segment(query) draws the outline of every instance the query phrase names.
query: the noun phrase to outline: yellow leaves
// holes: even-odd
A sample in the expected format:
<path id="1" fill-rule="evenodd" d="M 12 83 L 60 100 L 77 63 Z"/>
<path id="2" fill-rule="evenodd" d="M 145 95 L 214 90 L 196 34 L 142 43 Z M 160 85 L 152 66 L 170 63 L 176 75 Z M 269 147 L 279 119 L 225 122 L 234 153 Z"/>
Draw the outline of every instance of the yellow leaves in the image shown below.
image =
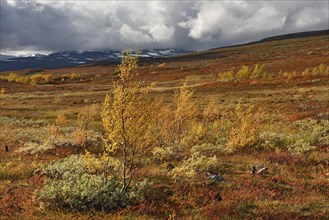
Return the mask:
<path id="1" fill-rule="evenodd" d="M 239 79 L 248 79 L 250 76 L 250 72 L 248 66 L 243 65 L 240 70 L 236 73 L 236 77 Z"/>
<path id="2" fill-rule="evenodd" d="M 211 100 L 213 101 L 210 101 L 205 109 L 204 108 L 203 115 L 205 120 L 211 121 L 215 121 L 221 118 L 221 111 L 218 104 L 214 101 L 216 100 Z"/>
<path id="3" fill-rule="evenodd" d="M 234 74 L 232 70 L 227 70 L 229 71 L 222 72 L 218 74 L 219 81 L 226 82 L 235 80 L 234 79 Z"/>
<path id="4" fill-rule="evenodd" d="M 84 107 L 82 111 L 79 113 L 78 118 L 78 127 L 81 129 L 87 130 L 89 128 L 89 124 L 94 120 L 99 113 L 99 106 L 96 104 L 91 104 L 93 105 L 88 105 Z"/>
<path id="5" fill-rule="evenodd" d="M 162 141 L 166 142 L 170 145 L 175 145 L 179 148 L 184 145 L 188 145 L 191 140 L 194 139 L 191 132 L 193 124 L 196 120 L 196 117 L 198 113 L 197 108 L 197 103 L 193 99 L 193 91 L 185 82 L 181 88 L 175 92 L 172 106 L 168 105 L 167 107 L 162 108 L 161 114 L 160 116 L 161 120 L 160 131 Z"/>
<path id="6" fill-rule="evenodd" d="M 61 126 L 65 124 L 66 122 L 66 118 L 64 114 L 59 114 L 56 119 L 55 123 L 57 126 Z"/>
<path id="7" fill-rule="evenodd" d="M 248 67 L 248 66 L 243 65 L 236 73 L 236 74 L 231 70 L 219 73 L 218 76 L 219 81 L 225 82 L 232 81 L 237 81 L 251 79 L 259 79 L 266 78 L 270 77 L 270 76 L 265 69 L 265 68 L 264 64 L 260 65 L 261 64 L 256 64 L 253 69 Z"/>
<path id="8" fill-rule="evenodd" d="M 80 147 L 84 147 L 86 145 L 87 139 L 87 131 L 83 129 L 79 128 L 72 132 L 72 134 L 73 138 L 76 144 L 80 146 Z"/>
<path id="9" fill-rule="evenodd" d="M 140 87 L 140 83 L 130 83 L 123 90 L 119 83 L 114 86 L 112 98 L 108 94 L 103 102 L 102 115 L 102 119 L 104 127 L 109 134 L 109 139 L 114 145 L 116 142 L 120 145 L 124 145 L 125 140 L 131 143 L 136 142 L 135 147 L 142 147 L 146 145 L 145 141 L 143 139 L 147 138 L 152 128 L 151 124 L 155 122 L 156 117 L 159 107 L 159 101 L 155 100 L 151 100 L 148 96 L 149 87 Z"/>
<path id="10" fill-rule="evenodd" d="M 50 135 L 49 139 L 52 140 L 56 139 L 59 134 L 59 127 L 55 125 L 49 124 L 47 128 L 48 128 L 48 131 Z"/>
<path id="11" fill-rule="evenodd" d="M 122 61 L 120 65 L 118 65 L 120 82 L 124 84 L 127 81 L 131 80 L 133 77 L 138 75 L 137 73 L 133 73 L 137 68 L 138 70 L 138 60 L 140 52 L 141 51 L 137 51 L 134 57 L 129 49 L 125 50 L 127 51 L 122 51 L 121 56 L 122 54 Z"/>
<path id="12" fill-rule="evenodd" d="M 229 135 L 229 138 L 226 145 L 227 145 L 229 151 L 235 151 L 246 147 L 253 146 L 257 141 L 259 137 L 259 126 L 261 121 L 262 115 L 259 113 L 254 113 L 254 107 L 252 106 L 247 106 L 244 108 L 239 104 L 238 104 L 235 110 L 236 122 L 236 126 L 231 131 Z"/>
<path id="13" fill-rule="evenodd" d="M 192 99 L 194 93 L 192 89 L 188 87 L 186 81 L 181 88 L 175 93 L 173 102 L 174 108 L 174 114 L 175 120 L 179 122 L 177 123 L 181 123 L 185 120 L 194 118 L 197 114 L 197 106 L 196 102 Z"/>
<path id="14" fill-rule="evenodd" d="M 139 51 L 134 57 L 128 49 L 122 53 L 122 62 L 118 67 L 120 72 L 119 79 L 113 83 L 113 87 L 112 94 L 106 96 L 102 106 L 102 112 L 101 114 L 103 125 L 108 134 L 106 141 L 108 144 L 101 153 L 99 160 L 103 163 L 104 172 L 106 171 L 111 160 L 109 155 L 116 153 L 116 157 L 120 160 L 120 173 L 122 181 L 122 190 L 124 193 L 129 184 L 132 177 L 132 173 L 135 167 L 134 165 L 140 154 L 144 153 L 151 144 L 156 136 L 155 133 L 155 125 L 159 110 L 161 101 L 150 99 L 148 95 L 151 86 L 142 86 L 142 84 L 131 80 L 137 75 L 135 72 L 138 67 L 138 61 Z M 108 173 L 104 175 L 110 175 Z"/>
<path id="15" fill-rule="evenodd" d="M 0 95 L 5 94 L 7 94 L 7 92 L 5 88 L 0 88 Z"/>

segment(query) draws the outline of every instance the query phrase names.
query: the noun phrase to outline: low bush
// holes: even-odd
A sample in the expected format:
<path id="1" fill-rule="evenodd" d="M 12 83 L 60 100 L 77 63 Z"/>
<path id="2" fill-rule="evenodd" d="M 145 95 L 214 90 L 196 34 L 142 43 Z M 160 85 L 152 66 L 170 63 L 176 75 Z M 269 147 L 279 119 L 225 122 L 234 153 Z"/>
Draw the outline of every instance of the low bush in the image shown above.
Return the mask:
<path id="1" fill-rule="evenodd" d="M 233 151 L 248 150 L 254 150 L 253 147 L 257 144 L 259 140 L 260 128 L 262 117 L 261 112 L 254 112 L 254 106 L 246 106 L 243 108 L 239 103 L 236 108 L 234 113 L 235 121 L 233 129 L 230 132 L 228 140 L 226 144 L 228 151 L 235 152 Z"/>
<path id="2" fill-rule="evenodd" d="M 104 176 L 100 175 L 91 174 L 87 172 L 83 155 L 73 155 L 63 160 L 57 161 L 40 170 L 41 174 L 45 175 L 47 179 L 44 186 L 40 190 L 36 191 L 36 196 L 38 200 L 48 207 L 53 208 L 62 208 L 70 210 L 86 211 L 87 210 L 96 210 L 109 211 L 124 207 L 135 203 L 135 202 L 143 199 L 143 191 L 148 184 L 147 180 L 135 184 L 135 187 L 130 189 L 127 193 L 122 194 L 118 182 L 115 178 L 105 178 Z"/>
<path id="3" fill-rule="evenodd" d="M 7 76 L 1 76 L 0 79 L 6 80 L 9 82 L 15 82 L 29 84 L 34 84 L 32 85 L 41 84 L 47 84 L 52 82 L 54 77 L 53 76 L 52 74 L 37 74 L 29 76 L 21 76 L 16 73 L 11 73 Z"/>
<path id="4" fill-rule="evenodd" d="M 235 73 L 231 70 L 227 70 L 229 71 L 219 73 L 218 76 L 219 81 L 227 82 L 232 81 L 239 81 L 251 79 L 263 79 L 270 78 L 271 76 L 265 69 L 265 65 L 256 64 L 253 68 L 249 68 L 249 67 L 244 65 Z"/>
<path id="5" fill-rule="evenodd" d="M 302 72 L 298 72 L 294 71 L 290 72 L 282 72 L 278 75 L 281 75 L 289 80 L 299 77 L 312 77 L 310 78 L 316 77 L 314 78 L 328 77 L 329 75 L 329 66 L 324 64 L 322 64 L 316 67 L 307 68 Z"/>
<path id="6" fill-rule="evenodd" d="M 308 151 L 315 149 L 315 147 L 310 145 L 310 143 L 305 141 L 306 140 L 300 139 L 295 139 L 292 143 L 287 146 L 288 151 L 292 154 L 295 155 L 301 154 Z"/>
<path id="7" fill-rule="evenodd" d="M 5 88 L 0 88 L 0 95 L 5 94 L 7 94 L 7 92 Z"/>
<path id="8" fill-rule="evenodd" d="M 197 173 L 201 173 L 206 174 L 206 172 L 213 170 L 215 170 L 218 163 L 216 156 L 210 157 L 208 157 L 201 155 L 197 152 L 193 152 L 195 153 L 192 153 L 191 157 L 185 160 L 178 166 L 174 168 L 171 172 L 172 177 L 177 180 L 178 179 L 190 179 L 194 177 Z"/>

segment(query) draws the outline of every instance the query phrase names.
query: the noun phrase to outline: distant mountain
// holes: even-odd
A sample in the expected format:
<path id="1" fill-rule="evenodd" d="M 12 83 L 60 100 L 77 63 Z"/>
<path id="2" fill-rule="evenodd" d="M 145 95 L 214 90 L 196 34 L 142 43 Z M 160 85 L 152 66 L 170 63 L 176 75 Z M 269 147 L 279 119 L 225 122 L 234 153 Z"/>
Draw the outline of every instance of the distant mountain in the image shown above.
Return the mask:
<path id="1" fill-rule="evenodd" d="M 0 54 L 0 61 L 7 60 L 13 58 L 15 58 L 15 56 L 4 55 Z"/>
<path id="2" fill-rule="evenodd" d="M 318 36 L 329 35 L 329 30 L 323 30 L 319 31 L 313 31 L 305 32 L 293 33 L 281 35 L 265 38 L 260 41 L 260 42 L 264 42 L 273 41 L 289 39 L 298 38 L 307 37 Z"/>
<path id="3" fill-rule="evenodd" d="M 96 63 L 100 61 L 105 61 L 111 63 L 119 63 L 121 60 L 121 55 L 120 51 L 86 51 L 82 52 L 70 51 L 63 52 L 52 53 L 48 55 L 38 55 L 22 57 L 17 57 L 2 55 L 0 55 L 0 71 L 10 71 L 26 69 L 53 69 L 65 67 L 71 67 L 81 65 L 86 65 Z M 151 50 L 143 50 L 139 57 L 146 58 L 165 58 L 190 52 L 192 51 L 188 51 L 177 49 L 153 49 Z"/>
<path id="4" fill-rule="evenodd" d="M 307 37 L 324 36 L 328 35 L 329 38 L 329 30 L 320 30 L 318 31 L 310 31 L 306 32 L 292 33 L 281 35 L 269 37 L 262 39 L 261 40 L 247 43 L 232 45 L 220 47 L 218 47 L 207 50 L 205 51 L 210 51 L 219 49 L 224 48 L 240 47 L 240 46 L 256 44 L 258 43 L 274 41 L 291 39 Z"/>

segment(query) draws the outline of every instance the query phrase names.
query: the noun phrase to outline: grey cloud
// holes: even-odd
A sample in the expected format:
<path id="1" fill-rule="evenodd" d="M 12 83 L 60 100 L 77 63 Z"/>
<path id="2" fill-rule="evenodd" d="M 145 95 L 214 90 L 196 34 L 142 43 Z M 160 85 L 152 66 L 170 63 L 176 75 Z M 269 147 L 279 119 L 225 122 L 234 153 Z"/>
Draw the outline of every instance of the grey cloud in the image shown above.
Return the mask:
<path id="1" fill-rule="evenodd" d="M 123 49 L 127 47 L 147 49 L 154 48 L 168 48 L 203 49 L 258 40 L 264 37 L 293 32 L 325 29 L 329 29 L 328 1 L 219 1 L 197 2 L 161 1 L 130 2 L 122 1 L 117 2 L 111 1 L 56 1 L 34 0 L 19 0 L 13 1 L 1 0 L 0 33 L 1 53 L 13 51 L 30 51 L 94 50 L 115 49 Z"/>

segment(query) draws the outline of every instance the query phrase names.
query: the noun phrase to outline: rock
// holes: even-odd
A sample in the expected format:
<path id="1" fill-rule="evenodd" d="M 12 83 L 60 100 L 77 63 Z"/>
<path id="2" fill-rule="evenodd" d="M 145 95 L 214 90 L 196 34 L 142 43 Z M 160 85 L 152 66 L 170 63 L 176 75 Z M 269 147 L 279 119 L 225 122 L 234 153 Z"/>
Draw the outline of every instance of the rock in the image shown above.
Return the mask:
<path id="1" fill-rule="evenodd" d="M 170 171 L 175 168 L 172 164 L 168 164 L 166 168 L 169 172 Z"/>
<path id="2" fill-rule="evenodd" d="M 224 178 L 219 174 L 213 174 L 207 173 L 208 177 L 208 179 L 213 181 L 220 182 L 224 181 Z"/>
<path id="3" fill-rule="evenodd" d="M 265 167 L 263 168 L 262 168 L 259 170 L 257 172 L 258 175 L 263 176 L 268 173 L 268 169 L 269 168 Z"/>

